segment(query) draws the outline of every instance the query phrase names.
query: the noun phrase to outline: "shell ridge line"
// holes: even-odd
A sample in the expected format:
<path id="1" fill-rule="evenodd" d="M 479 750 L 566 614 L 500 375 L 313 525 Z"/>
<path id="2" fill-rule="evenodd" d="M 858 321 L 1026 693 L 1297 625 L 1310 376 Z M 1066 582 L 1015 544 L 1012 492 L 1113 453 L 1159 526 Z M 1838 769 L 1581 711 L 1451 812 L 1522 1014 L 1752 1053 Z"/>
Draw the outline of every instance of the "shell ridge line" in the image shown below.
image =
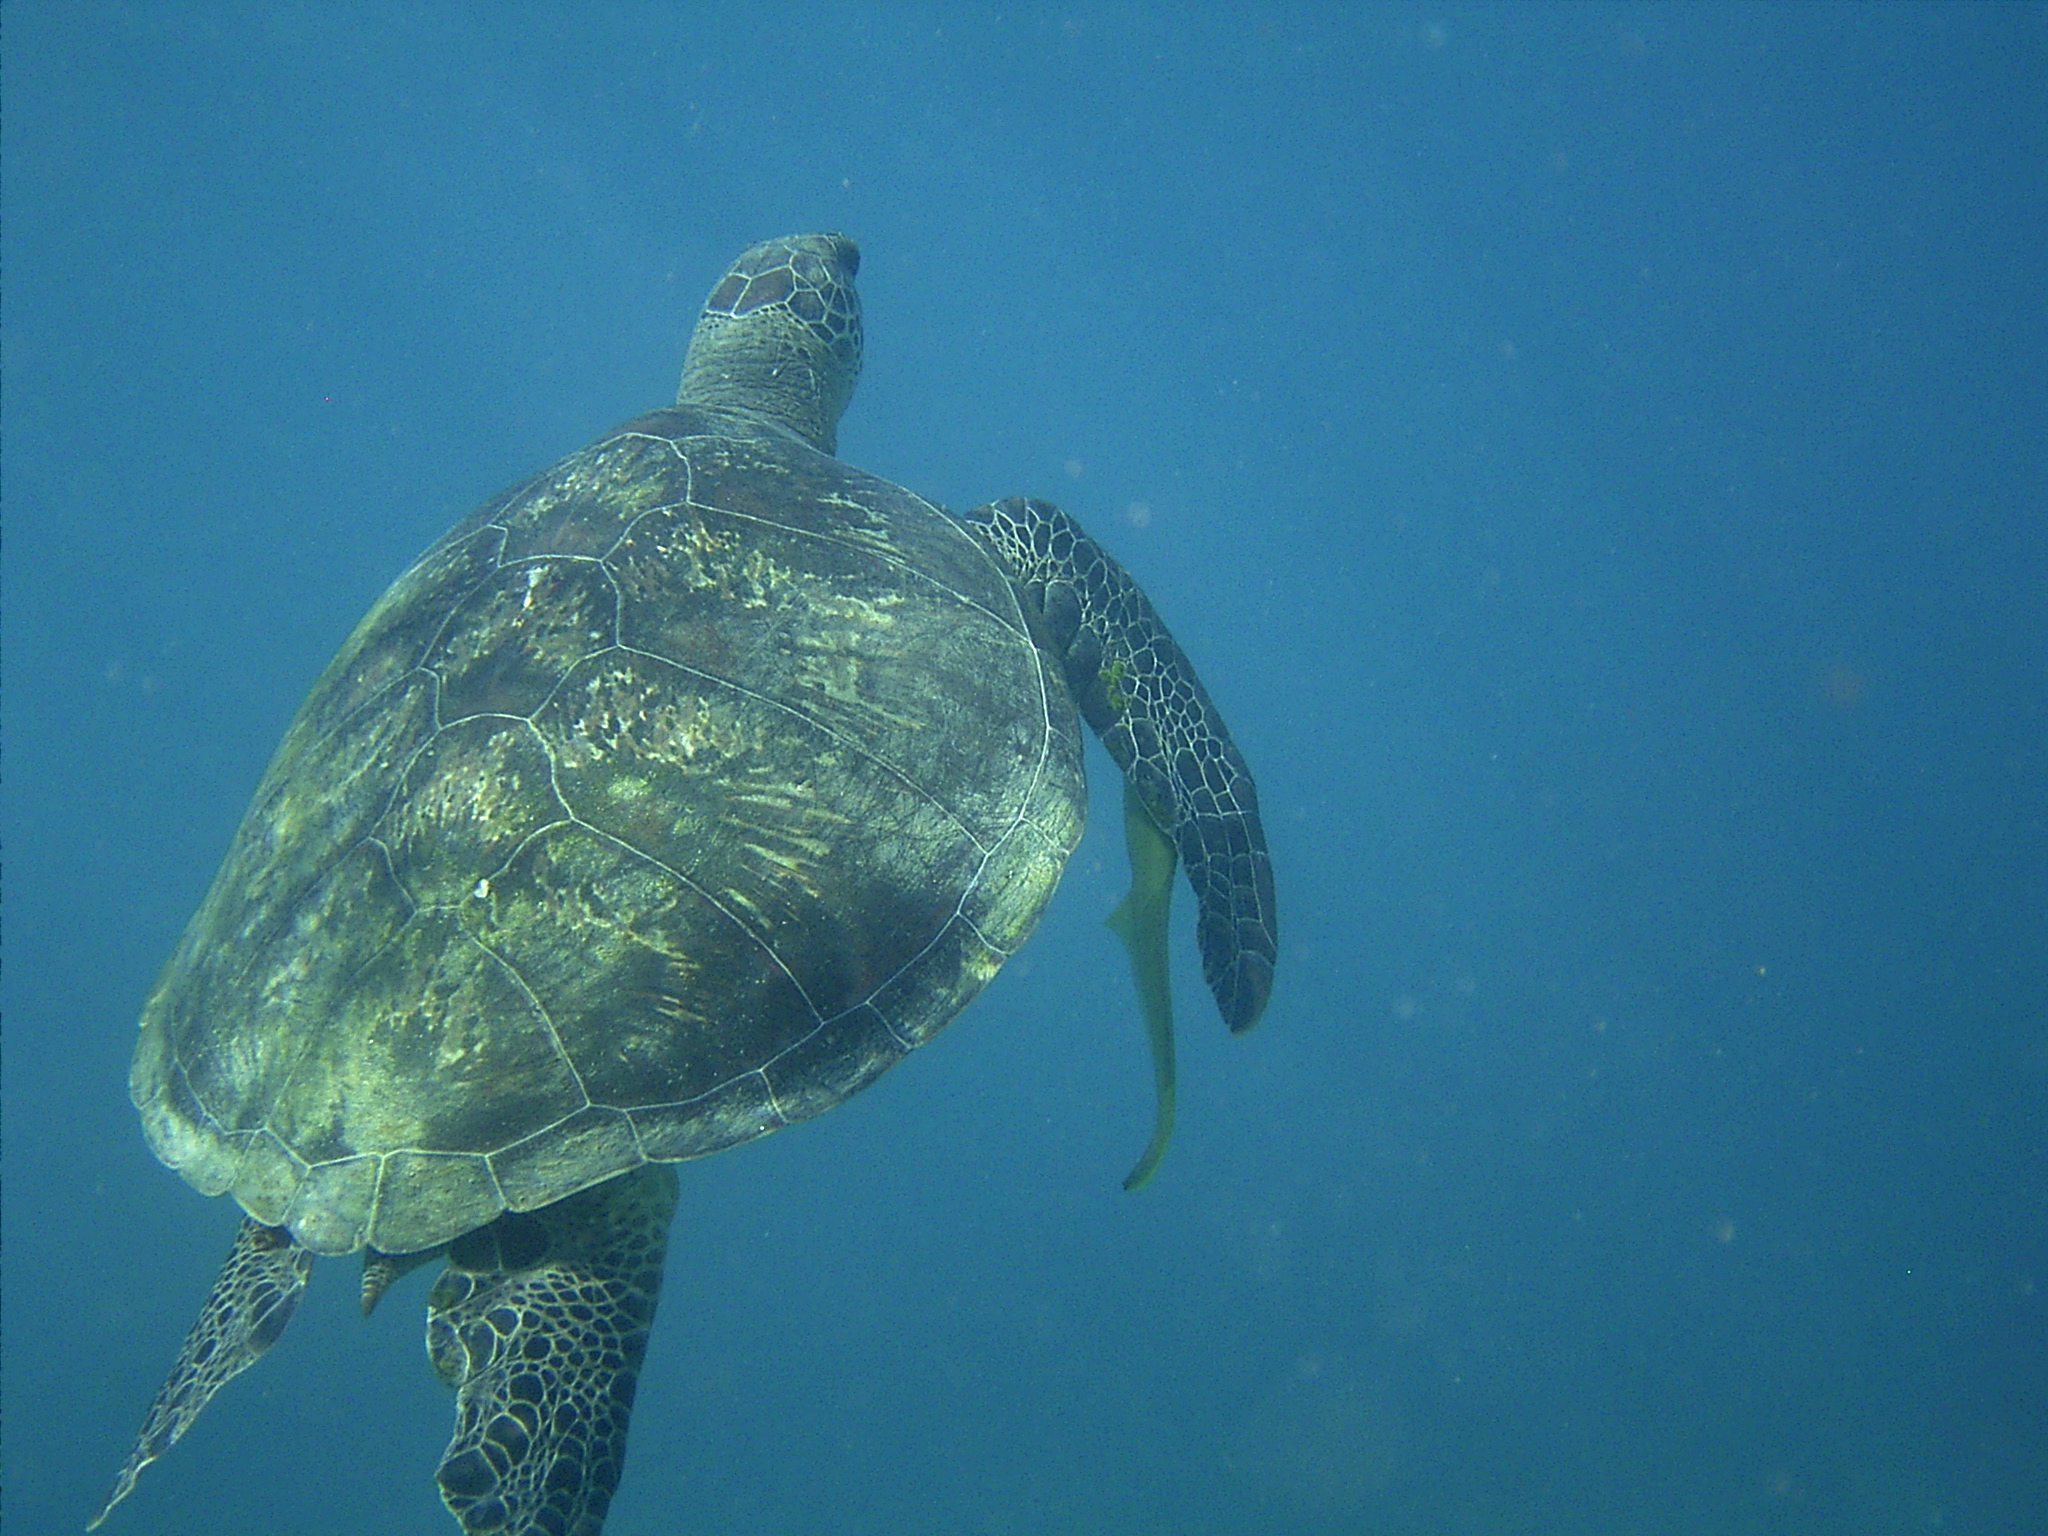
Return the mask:
<path id="1" fill-rule="evenodd" d="M 966 901 L 980 886 L 994 857 L 1015 837 L 1032 827 L 1026 814 L 1047 772 L 1055 733 L 1044 654 L 1031 642 L 1035 675 L 1038 680 L 1041 715 L 1040 749 L 1037 762 L 1033 765 L 1031 781 L 1007 829 L 983 852 L 973 880 L 965 883 L 950 920 L 940 925 L 927 945 L 875 989 L 877 993 L 913 968 L 936 945 L 955 920 L 961 923 L 991 952 L 1006 961 L 1017 951 L 994 944 L 966 912 Z M 963 527 L 960 535 L 973 543 Z"/>
<path id="2" fill-rule="evenodd" d="M 207 1132 L 213 1141 L 228 1148 L 232 1157 L 230 1176 L 224 1188 L 231 1191 L 236 1187 L 247 1164 L 255 1137 L 268 1128 L 265 1124 L 246 1132 L 231 1132 L 200 1096 L 182 1060 L 174 1050 L 171 1055 L 171 1069 L 182 1082 L 188 1099 L 205 1118 Z M 294 1154 L 293 1159 L 303 1170 L 307 1165 Z M 302 1172 L 299 1183 L 305 1180 Z"/>
<path id="3" fill-rule="evenodd" d="M 939 924 L 926 944 L 874 987 L 860 1006 L 866 1006 L 871 999 L 910 972 L 934 949 L 956 922 L 962 924 L 993 953 L 1002 956 L 1005 962 L 1015 952 L 991 943 L 965 911 L 966 900 L 980 887 L 990 862 L 1008 836 L 986 852 L 977 867 L 973 878 L 965 883 L 954 909 L 945 922 Z M 894 1036 L 895 1031 L 888 1017 L 877 1012 Z"/>
<path id="4" fill-rule="evenodd" d="M 290 1226 L 290 1213 L 299 1207 L 313 1169 L 352 1159 L 332 1159 L 318 1165 L 303 1158 L 270 1124 L 271 1111 L 286 1097 L 313 1050 L 311 1032 L 304 1032 L 303 1044 L 287 1068 L 256 1132 L 269 1138 L 300 1171 L 298 1178 L 279 1224 Z M 397 944 L 400 934 L 423 909 L 398 878 L 392 864 L 389 846 L 372 831 L 349 848 L 349 853 L 372 848 L 383 864 L 386 875 L 408 909 L 405 922 L 345 977 L 343 985 L 352 989 L 355 980 L 380 956 Z M 236 1169 L 236 1184 L 256 1146 L 253 1134 L 242 1150 Z M 364 1226 L 366 1232 L 373 1223 L 378 1201 L 373 1196 L 371 1221 Z M 383 1162 L 379 1153 L 379 1180 L 381 1185 Z"/>
<path id="5" fill-rule="evenodd" d="M 696 512 L 773 530 L 816 543 L 844 549 L 878 560 L 902 576 L 906 576 L 1020 632 L 1028 640 L 1029 631 L 1015 615 L 1006 616 L 977 599 L 954 588 L 884 547 L 699 501 L 692 499 L 687 505 Z M 927 499 L 891 486 L 934 514 L 937 520 L 964 534 L 954 517 Z M 970 538 L 967 545 L 986 563 L 989 557 Z"/>
<path id="6" fill-rule="evenodd" d="M 385 855 L 385 868 L 391 872 L 391 883 L 397 886 L 397 870 L 391 870 L 391 852 L 377 835 L 377 828 L 387 821 L 408 773 L 447 728 L 440 721 L 440 679 L 428 668 L 414 668 L 407 678 L 419 677 L 428 679 L 428 730 L 391 779 L 391 788 L 373 812 L 362 818 L 362 824 L 370 830 L 337 852 L 345 859 L 364 843 L 375 842 Z M 406 899 L 412 902 L 412 892 L 399 884 L 398 891 L 406 891 Z M 340 735 L 340 728 L 329 735 Z"/>
<path id="7" fill-rule="evenodd" d="M 609 569 L 610 563 L 617 555 L 621 547 L 631 538 L 642 522 L 653 516 L 690 510 L 694 506 L 687 488 L 682 499 L 649 506 L 634 514 L 622 527 L 617 538 L 598 555 L 585 557 L 597 560 Z"/>
<path id="8" fill-rule="evenodd" d="M 796 705 L 758 691 L 720 675 L 622 643 L 616 649 L 675 670 L 778 711 L 817 730 L 839 746 L 883 771 L 947 820 L 978 851 L 983 851 L 982 839 L 954 811 L 879 752 L 842 732 L 826 719 Z"/>
<path id="9" fill-rule="evenodd" d="M 1026 828 L 1037 830 L 1029 820 L 1029 811 L 1048 775 L 1057 729 L 1052 719 L 1052 679 L 1048 676 L 1047 657 L 1034 640 L 1028 640 L 1028 625 L 1025 630 L 1034 663 L 1033 674 L 1037 681 L 1040 716 L 1040 740 L 1038 756 L 1032 768 L 1030 782 L 1020 797 L 1009 825 L 986 852 L 975 882 L 966 889 L 955 912 L 991 951 L 1007 959 L 1017 951 L 990 943 L 978 926 L 964 916 L 965 896 L 976 888 L 995 854 Z M 987 554 L 964 526 L 949 518 L 958 537 L 988 560 Z M 1021 601 L 1013 584 L 1008 584 L 1017 623 L 1025 624 Z"/>
<path id="10" fill-rule="evenodd" d="M 683 467 L 684 477 L 683 493 L 680 501 L 667 502 L 643 509 L 632 517 L 621 530 L 618 537 L 599 558 L 608 561 L 645 518 L 656 514 L 687 509 L 694 504 L 695 467 L 683 445 L 685 440 L 638 432 L 619 433 L 598 447 L 608 447 L 613 442 L 628 439 L 662 443 Z"/>
<path id="11" fill-rule="evenodd" d="M 899 1031 L 894 1021 L 870 1000 L 865 1000 L 858 1006 L 872 1012 L 880 1022 L 884 1030 L 906 1055 L 917 1049 L 917 1045 L 904 1037 Z"/>
<path id="12" fill-rule="evenodd" d="M 426 676 L 434 682 L 433 708 L 430 716 L 435 734 L 443 727 L 439 712 L 439 678 L 426 664 L 426 659 L 444 636 L 455 611 L 501 568 L 503 545 L 509 533 L 503 526 L 493 523 L 483 525 L 457 543 L 467 543 L 487 533 L 498 534 L 498 550 L 487 569 L 449 605 L 450 612 L 436 625 L 433 633 L 423 641 L 413 662 L 332 726 L 309 740 L 301 751 L 324 746 L 343 733 L 351 722 L 357 720 L 372 706 L 417 676 Z M 418 564 L 417 559 L 407 573 Z"/>
<path id="13" fill-rule="evenodd" d="M 812 1040 L 826 1028 L 870 1007 L 869 999 L 864 999 L 828 1018 L 820 1016 L 812 1027 L 761 1063 L 757 1070 L 765 1072 Z M 881 1017 L 886 1027 L 887 1019 L 876 1010 L 871 1010 Z M 887 985 L 886 979 L 881 985 Z"/>
<path id="14" fill-rule="evenodd" d="M 536 839 L 564 825 L 573 825 L 595 830 L 579 819 L 561 792 L 554 754 L 530 717 L 485 713 L 468 719 L 497 719 L 523 726 L 538 740 L 542 754 L 548 764 L 550 795 L 560 812 L 559 816 L 532 829 L 514 844 L 500 864 L 483 872 L 480 878 L 487 882 L 503 874 Z M 385 862 L 387 873 L 411 909 L 408 918 L 423 911 L 458 913 L 466 909 L 466 902 L 423 903 L 414 897 L 399 878 L 392 864 L 389 846 L 372 831 L 349 850 L 372 844 L 378 848 Z M 359 974 L 396 938 L 374 951 L 353 974 Z M 408 760 L 408 771 L 419 754 Z"/>
<path id="15" fill-rule="evenodd" d="M 438 682 L 431 670 L 419 665 L 414 665 L 397 674 L 328 729 L 309 739 L 301 749 L 303 752 L 325 747 L 337 737 L 342 735 L 351 724 L 418 677 L 424 676 L 434 681 L 438 693 Z M 433 717 L 434 729 L 438 730 L 438 696 L 434 701 L 436 712 Z"/>
<path id="16" fill-rule="evenodd" d="M 527 1146 L 551 1135 L 582 1110 L 577 1110 L 549 1124 L 503 1145 L 488 1153 L 479 1154 L 486 1165 L 491 1167 L 494 1180 L 496 1179 L 494 1159 L 499 1156 Z M 639 1166 L 656 1161 L 647 1154 L 634 1117 L 637 1108 L 666 1106 L 637 1106 L 633 1109 L 590 1101 L 584 1107 L 602 1110 L 618 1115 L 629 1131 Z M 616 1175 L 606 1174 L 594 1183 Z M 508 1201 L 503 1209 L 513 1209 Z M 567 1198 L 565 1194 L 555 1198 Z M 538 1210 L 543 1207 L 531 1207 Z M 576 1193 L 572 1190 L 566 1193 Z"/>
<path id="17" fill-rule="evenodd" d="M 539 839 L 564 827 L 575 827 L 594 832 L 598 830 L 565 808 L 565 814 L 533 829 L 519 840 L 500 864 L 480 877 L 485 884 L 493 883 L 508 870 L 527 849 Z M 466 909 L 466 903 L 443 904 L 441 910 L 458 911 Z"/>
<path id="18" fill-rule="evenodd" d="M 456 594 L 453 601 L 445 604 L 446 611 L 431 633 L 424 641 L 410 671 L 428 670 L 425 665 L 426 659 L 445 636 L 456 612 L 503 568 L 504 548 L 510 537 L 510 526 L 496 522 L 482 524 L 469 535 L 451 544 L 449 548 L 465 545 L 489 535 L 496 535 L 496 546 L 485 569 L 481 571 L 473 582 Z M 400 574 L 400 581 L 435 549 L 431 547 Z"/>
<path id="19" fill-rule="evenodd" d="M 319 1164 L 302 1164 L 306 1171 L 301 1177 L 275 1224 L 291 1230 L 295 1219 L 303 1214 L 312 1171 L 366 1158 L 374 1159 L 377 1169 L 368 1215 L 354 1230 L 354 1243 L 349 1251 L 361 1246 L 374 1226 L 381 1202 L 382 1184 L 386 1169 L 385 1153 L 354 1154 L 350 1158 L 335 1159 Z"/>
<path id="20" fill-rule="evenodd" d="M 542 555 L 510 564 L 532 564 L 552 560 L 573 560 L 596 565 L 611 593 L 613 608 L 608 634 L 600 644 L 580 655 L 561 670 L 561 674 L 529 713 L 523 715 L 497 710 L 480 710 L 455 722 L 444 722 L 440 716 L 441 678 L 431 667 L 416 669 L 435 679 L 434 730 L 421 747 L 422 752 L 443 731 L 453 724 L 480 719 L 500 719 L 531 724 L 553 702 L 576 669 L 613 651 L 632 651 L 620 641 L 624 600 L 617 583 L 616 575 L 602 557 L 590 556 L 548 556 Z M 542 737 L 543 751 L 548 750 Z"/>
<path id="21" fill-rule="evenodd" d="M 417 901 L 398 878 L 391 860 L 389 845 L 372 831 L 351 847 L 343 857 L 365 849 L 372 850 L 382 862 L 386 874 L 408 908 L 406 919 L 390 937 L 367 955 L 344 979 L 344 985 L 352 987 L 357 977 L 398 941 L 398 933 L 424 910 L 430 910 Z"/>
<path id="22" fill-rule="evenodd" d="M 688 434 L 681 436 L 670 436 L 638 430 L 628 430 L 617 432 L 593 445 L 589 451 L 596 452 L 620 442 L 631 441 L 658 443 L 666 447 L 687 467 L 690 462 L 682 444 L 702 438 L 702 434 Z"/>
<path id="23" fill-rule="evenodd" d="M 367 1242 L 369 1233 L 375 1230 L 385 1200 L 387 1179 L 390 1173 L 392 1157 L 404 1154 L 420 1157 L 451 1156 L 461 1157 L 479 1163 L 490 1180 L 492 1195 L 500 1212 L 510 1208 L 501 1183 L 487 1154 L 449 1154 L 428 1148 L 392 1148 L 388 1152 L 377 1154 L 378 1169 L 368 1217 L 362 1229 L 363 1240 Z"/>
<path id="24" fill-rule="evenodd" d="M 484 939 L 458 920 L 455 926 L 481 953 L 496 963 L 513 982 L 546 1031 L 552 1048 L 572 1078 L 582 1102 L 572 1114 L 594 1104 L 579 1070 L 564 1045 L 548 1009 L 517 967 Z"/>
<path id="25" fill-rule="evenodd" d="M 381 860 L 386 874 L 408 909 L 406 917 L 386 940 L 378 946 L 344 977 L 342 986 L 352 990 L 356 980 L 376 959 L 398 943 L 399 936 L 422 911 L 421 906 L 398 878 L 392 865 L 389 846 L 372 831 L 349 848 L 348 854 L 365 849 L 372 849 Z M 270 1125 L 270 1116 L 276 1105 L 284 1099 L 312 1051 L 313 1043 L 312 1031 L 303 1031 L 299 1050 L 285 1070 L 284 1075 L 265 1110 L 259 1129 L 267 1134 L 303 1168 L 309 1170 L 315 1166 L 301 1158 Z M 253 1144 L 243 1151 L 243 1163 L 253 1151 Z"/>
<path id="26" fill-rule="evenodd" d="M 563 821 L 572 821 L 577 825 L 584 825 L 561 791 L 561 779 L 557 774 L 557 764 L 555 764 L 555 751 L 547 741 L 547 737 L 541 734 L 541 728 L 532 721 L 532 715 L 498 715 L 498 713 L 483 713 L 483 715 L 468 715 L 463 722 L 472 721 L 505 721 L 510 725 L 522 725 L 539 745 L 541 756 L 547 760 L 547 792 L 561 813 L 561 817 L 543 824 L 527 833 L 497 867 L 485 871 L 485 879 L 503 873 L 526 845 L 552 827 L 559 827 Z M 376 842 L 385 857 L 385 868 L 391 872 L 391 884 L 404 893 L 416 912 L 422 904 L 397 877 L 397 870 L 391 867 L 391 851 L 372 830 L 361 842 Z M 412 768 L 441 732 L 435 730 L 433 734 L 420 744 L 420 751 L 406 761 L 406 772 L 412 772 Z M 440 903 L 434 903 L 434 909 L 445 909 L 450 906 L 445 900 Z M 397 797 L 397 791 L 391 791 L 393 798 Z M 383 821 L 383 815 L 379 815 L 376 821 Z M 403 782 L 403 774 L 399 774 L 399 782 Z M 389 802 L 384 809 L 389 812 Z M 535 711 L 536 716 L 542 711 Z M 354 852 L 354 848 L 350 848 L 350 852 Z M 375 827 L 376 823 L 370 823 Z"/>
<path id="27" fill-rule="evenodd" d="M 603 829 L 583 821 L 571 814 L 570 822 L 593 836 L 651 867 L 664 873 L 697 895 L 734 926 L 748 942 L 768 957 L 788 981 L 814 1019 L 823 1017 L 815 1002 L 780 957 L 775 948 L 730 910 L 727 905 L 689 875 Z"/>
<path id="28" fill-rule="evenodd" d="M 991 616 L 1020 634 L 1032 657 L 1034 675 L 1038 683 L 1040 716 L 1040 749 L 1029 783 L 1019 800 L 1011 825 L 988 851 L 991 856 L 1021 827 L 1028 823 L 1028 812 L 1049 771 L 1056 732 L 1047 666 L 1047 657 L 1034 638 L 1014 581 L 997 565 L 985 547 L 957 517 L 947 515 L 943 518 L 954 538 L 995 570 L 1011 600 L 1011 612 Z M 1063 678 L 1057 686 L 1066 691 Z M 993 952 L 1007 953 L 991 945 Z"/>
<path id="29" fill-rule="evenodd" d="M 793 1123 L 783 1109 L 771 1083 L 766 1076 L 765 1066 L 755 1068 L 741 1076 L 751 1076 L 759 1079 L 763 1090 L 768 1100 L 768 1107 L 775 1117 L 779 1127 L 787 1127 Z"/>
<path id="30" fill-rule="evenodd" d="M 748 1077 L 755 1075 L 757 1069 L 746 1069 L 700 1092 L 683 1099 L 670 1101 L 652 1101 L 627 1108 L 610 1105 L 601 1105 L 596 1107 L 616 1110 L 630 1119 L 644 1112 L 676 1110 L 710 1102 L 728 1091 Z M 693 1153 L 690 1158 L 707 1154 Z M 661 1161 L 650 1157 L 648 1161 Z M 686 1158 L 668 1161 L 690 1160 Z"/>
<path id="31" fill-rule="evenodd" d="M 498 535 L 497 548 L 487 569 L 445 606 L 445 613 L 422 645 L 417 658 L 406 675 L 421 673 L 433 680 L 432 730 L 427 739 L 428 743 L 447 726 L 441 716 L 442 678 L 428 663 L 428 659 L 443 642 L 456 615 L 468 602 L 505 568 L 504 548 L 510 537 L 509 526 L 490 522 L 477 530 L 478 534 L 493 532 Z"/>

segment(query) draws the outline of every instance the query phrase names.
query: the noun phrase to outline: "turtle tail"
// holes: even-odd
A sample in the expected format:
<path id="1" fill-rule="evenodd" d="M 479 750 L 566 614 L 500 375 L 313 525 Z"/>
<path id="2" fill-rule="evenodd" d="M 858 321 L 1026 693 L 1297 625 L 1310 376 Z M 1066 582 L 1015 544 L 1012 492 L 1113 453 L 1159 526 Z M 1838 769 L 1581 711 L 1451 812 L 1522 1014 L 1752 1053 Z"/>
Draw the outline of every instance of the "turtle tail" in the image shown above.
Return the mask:
<path id="1" fill-rule="evenodd" d="M 1274 882 L 1251 773 L 1192 665 L 1131 575 L 1060 508 L 1043 500 L 1009 498 L 968 511 L 962 519 L 1009 573 L 1042 627 L 1041 639 L 1060 659 L 1083 715 L 1109 750 L 1141 804 L 1178 850 L 1198 905 L 1197 934 L 1205 978 L 1231 1031 L 1242 1032 L 1256 1023 L 1270 995 L 1277 952 Z"/>

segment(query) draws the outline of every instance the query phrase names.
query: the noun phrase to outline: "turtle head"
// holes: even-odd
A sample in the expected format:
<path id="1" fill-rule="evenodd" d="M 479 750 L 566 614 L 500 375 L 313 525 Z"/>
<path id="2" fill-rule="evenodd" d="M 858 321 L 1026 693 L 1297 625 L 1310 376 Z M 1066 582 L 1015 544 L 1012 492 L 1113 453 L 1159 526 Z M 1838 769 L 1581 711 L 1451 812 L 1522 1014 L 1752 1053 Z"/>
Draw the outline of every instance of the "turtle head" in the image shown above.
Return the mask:
<path id="1" fill-rule="evenodd" d="M 851 398 L 861 368 L 863 344 L 860 303 L 854 284 L 860 255 L 854 242 L 838 233 L 784 237 L 754 245 L 741 254 L 707 298 L 686 356 L 676 404 L 747 413 L 774 421 L 829 455 L 836 449 L 836 423 Z"/>

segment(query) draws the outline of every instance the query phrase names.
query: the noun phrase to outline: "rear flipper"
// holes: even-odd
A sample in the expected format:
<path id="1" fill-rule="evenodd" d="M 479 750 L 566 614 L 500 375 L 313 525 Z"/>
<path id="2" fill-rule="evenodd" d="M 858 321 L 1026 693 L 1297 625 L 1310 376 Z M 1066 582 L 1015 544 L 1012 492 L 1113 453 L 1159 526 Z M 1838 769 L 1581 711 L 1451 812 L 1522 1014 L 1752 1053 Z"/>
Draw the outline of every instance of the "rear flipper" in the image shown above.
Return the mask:
<path id="1" fill-rule="evenodd" d="M 1061 509 L 1049 502 L 1011 498 L 975 509 L 962 519 L 1011 575 L 1044 631 L 1042 641 L 1059 654 L 1077 702 L 1158 827 L 1173 839 L 1198 903 L 1197 934 L 1206 979 L 1230 1030 L 1240 1033 L 1255 1024 L 1270 995 L 1278 949 L 1273 877 L 1251 774 L 1188 659 L 1130 575 Z"/>
<path id="2" fill-rule="evenodd" d="M 429 1299 L 427 1349 L 439 1377 L 458 1392 L 455 1432 L 436 1474 L 444 1501 L 466 1533 L 598 1535 L 622 1473 L 631 1408 L 659 1293 L 669 1224 L 677 1198 L 677 1177 L 667 1165 L 648 1165 L 531 1213 L 509 1214 L 457 1240 Z"/>
<path id="3" fill-rule="evenodd" d="M 303 1293 L 312 1262 L 312 1253 L 297 1244 L 286 1230 L 244 1219 L 229 1256 L 182 1347 L 174 1367 L 152 1405 L 138 1438 L 108 1497 L 86 1528 L 96 1529 L 133 1488 L 142 1469 L 158 1458 L 183 1435 L 221 1386 L 259 1359 L 283 1332 Z"/>

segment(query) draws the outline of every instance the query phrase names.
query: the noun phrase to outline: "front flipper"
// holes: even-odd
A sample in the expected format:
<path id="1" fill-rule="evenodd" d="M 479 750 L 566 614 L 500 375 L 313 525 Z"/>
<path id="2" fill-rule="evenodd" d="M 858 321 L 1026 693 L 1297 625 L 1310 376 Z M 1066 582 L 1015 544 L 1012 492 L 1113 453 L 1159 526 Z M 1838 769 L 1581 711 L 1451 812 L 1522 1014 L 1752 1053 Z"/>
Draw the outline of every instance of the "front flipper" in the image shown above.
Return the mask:
<path id="1" fill-rule="evenodd" d="M 1174 839 L 1198 903 L 1197 932 L 1205 976 L 1229 1029 L 1240 1033 L 1255 1024 L 1271 992 L 1277 948 L 1273 876 L 1250 772 L 1196 673 L 1137 584 L 1071 517 L 1050 502 L 1012 498 L 975 509 L 962 518 L 1014 579 L 1062 661 L 1078 705 L 1158 824 Z"/>
<path id="2" fill-rule="evenodd" d="M 427 1348 L 437 1374 L 458 1392 L 455 1432 L 436 1474 L 444 1501 L 465 1532 L 523 1536 L 597 1536 L 622 1473 L 631 1408 L 659 1293 L 669 1225 L 677 1198 L 677 1177 L 668 1165 L 647 1165 L 532 1213 L 507 1215 L 455 1241 L 429 1300 Z"/>
<path id="3" fill-rule="evenodd" d="M 138 1438 L 108 1497 L 86 1528 L 96 1529 L 133 1488 L 142 1469 L 159 1457 L 186 1432 L 221 1386 L 259 1359 L 282 1333 L 303 1294 L 313 1255 L 294 1241 L 283 1227 L 269 1227 L 245 1218 L 228 1257 L 163 1386 L 152 1405 Z"/>

